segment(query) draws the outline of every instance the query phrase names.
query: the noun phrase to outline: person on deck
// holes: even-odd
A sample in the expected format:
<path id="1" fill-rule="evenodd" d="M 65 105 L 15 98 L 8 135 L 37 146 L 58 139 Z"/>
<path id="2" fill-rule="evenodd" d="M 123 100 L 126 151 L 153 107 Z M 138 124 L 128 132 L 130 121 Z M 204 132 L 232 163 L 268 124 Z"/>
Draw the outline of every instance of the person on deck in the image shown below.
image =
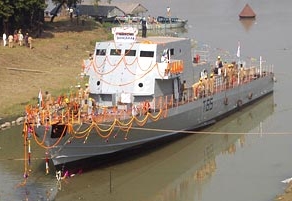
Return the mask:
<path id="1" fill-rule="evenodd" d="M 45 96 L 46 109 L 49 110 L 51 105 L 53 104 L 51 103 L 53 103 L 51 94 L 47 91 L 45 93 L 46 98 Z"/>
<path id="2" fill-rule="evenodd" d="M 89 92 L 89 87 L 88 83 L 85 84 L 84 95 L 83 96 L 84 100 L 88 100 L 89 99 L 89 95 L 90 91 Z"/>
<path id="3" fill-rule="evenodd" d="M 210 95 L 213 95 L 214 91 L 214 85 L 215 81 L 213 73 L 210 74 L 209 83 L 209 89 Z"/>
<path id="4" fill-rule="evenodd" d="M 221 75 L 221 69 L 223 66 L 223 64 L 220 55 L 219 57 L 218 55 L 217 60 L 215 64 L 215 69 L 214 73 L 220 75 Z"/>
<path id="5" fill-rule="evenodd" d="M 244 83 L 245 76 L 245 72 L 242 64 L 240 64 L 239 74 L 240 84 Z"/>
<path id="6" fill-rule="evenodd" d="M 78 85 L 77 86 L 78 90 L 77 94 L 78 92 L 77 97 L 78 95 L 78 100 L 79 104 L 81 104 L 84 96 L 84 92 L 83 89 L 80 84 Z"/>
<path id="7" fill-rule="evenodd" d="M 188 93 L 187 89 L 186 80 L 184 80 L 182 86 L 182 101 L 185 102 L 188 98 L 187 91 Z"/>
<path id="8" fill-rule="evenodd" d="M 147 28 L 147 22 L 145 18 L 144 16 L 141 22 L 142 28 L 142 37 L 145 38 L 146 38 Z"/>
<path id="9" fill-rule="evenodd" d="M 209 95 L 209 82 L 208 77 L 209 76 L 205 75 L 203 81 L 202 81 L 204 88 L 203 95 L 204 97 Z"/>
<path id="10" fill-rule="evenodd" d="M 202 98 L 204 95 L 204 89 L 203 78 L 200 78 L 197 90 L 198 92 L 199 98 Z"/>

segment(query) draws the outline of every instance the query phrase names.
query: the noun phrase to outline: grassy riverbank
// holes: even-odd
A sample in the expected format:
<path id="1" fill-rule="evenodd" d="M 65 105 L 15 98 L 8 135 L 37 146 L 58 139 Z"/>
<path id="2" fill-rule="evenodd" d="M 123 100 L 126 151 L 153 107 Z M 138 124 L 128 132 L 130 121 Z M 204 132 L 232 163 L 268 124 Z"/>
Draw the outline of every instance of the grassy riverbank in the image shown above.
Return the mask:
<path id="1" fill-rule="evenodd" d="M 0 102 L 0 118 L 6 118 L 10 116 L 15 116 L 22 115 L 26 104 L 36 103 L 40 88 L 44 94 L 45 91 L 50 91 L 52 95 L 59 95 L 67 91 L 73 86 L 82 81 L 80 77 L 82 59 L 88 58 L 89 53 L 93 51 L 94 47 L 96 41 L 100 41 L 108 39 L 112 36 L 108 29 L 93 21 L 86 21 L 84 25 L 73 23 L 64 18 L 62 19 L 56 19 L 56 22 L 52 23 L 47 22 L 42 37 L 33 39 L 33 50 L 26 47 L 21 47 L 16 44 L 14 48 L 3 47 L 2 42 L 0 48 L 0 87 L 1 91 Z"/>

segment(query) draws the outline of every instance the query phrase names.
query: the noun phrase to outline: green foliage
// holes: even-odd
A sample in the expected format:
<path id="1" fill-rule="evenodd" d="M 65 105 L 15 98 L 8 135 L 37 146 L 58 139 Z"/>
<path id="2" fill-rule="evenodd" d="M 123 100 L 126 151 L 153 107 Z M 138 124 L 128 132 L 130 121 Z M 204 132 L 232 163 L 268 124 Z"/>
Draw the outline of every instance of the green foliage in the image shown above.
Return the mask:
<path id="1" fill-rule="evenodd" d="M 4 0 L 0 1 L 0 18 L 4 19 L 5 20 L 6 20 L 11 16 L 15 13 L 14 12 L 13 5 L 10 4 L 10 0 Z"/>
<path id="2" fill-rule="evenodd" d="M 21 29 L 28 31 L 33 31 L 37 33 L 37 35 L 41 33 L 42 25 L 44 21 L 44 11 L 47 6 L 44 0 L 0 0 L 0 24 L 4 25 L 0 27 L 0 33 L 5 32 L 8 34 L 14 33 L 14 30 Z M 51 0 L 55 3 L 63 5 L 65 4 L 69 7 L 73 7 L 83 2 L 80 0 Z M 100 0 L 94 0 L 97 5 Z M 108 0 L 109 4 L 112 0 Z"/>
<path id="3" fill-rule="evenodd" d="M 82 3 L 82 0 L 52 0 L 54 3 L 59 4 L 67 4 L 68 7 L 73 7 L 78 4 Z M 100 0 L 94 0 L 93 2 L 98 5 L 98 2 L 102 1 Z M 110 1 L 112 0 L 107 0 L 108 3 L 112 2 Z"/>
<path id="4" fill-rule="evenodd" d="M 44 10 L 46 7 L 45 1 L 43 0 L 1 0 L 0 3 L 0 21 L 2 21 L 3 28 L 2 26 L 0 31 L 4 31 L 8 33 L 12 33 L 15 29 L 21 28 L 26 29 L 31 29 L 38 24 L 44 20 Z"/>
<path id="5" fill-rule="evenodd" d="M 111 29 L 113 26 L 113 24 L 109 22 L 106 22 L 102 24 L 103 27 L 107 29 Z"/>

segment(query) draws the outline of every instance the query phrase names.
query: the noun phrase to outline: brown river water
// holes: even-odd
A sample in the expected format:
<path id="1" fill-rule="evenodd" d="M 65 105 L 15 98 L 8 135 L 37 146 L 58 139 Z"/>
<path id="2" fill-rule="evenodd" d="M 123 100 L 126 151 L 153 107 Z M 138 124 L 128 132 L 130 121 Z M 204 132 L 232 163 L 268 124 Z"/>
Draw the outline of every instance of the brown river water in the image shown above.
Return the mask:
<path id="1" fill-rule="evenodd" d="M 289 62 L 292 57 L 292 0 L 206 0 L 202 1 L 194 0 L 140 0 L 139 2 L 148 9 L 151 16 L 166 15 L 166 7 L 171 7 L 171 15 L 189 20 L 185 31 L 177 31 L 178 35 L 193 38 L 200 44 L 207 44 L 223 53 L 236 54 L 238 41 L 240 41 L 242 57 L 255 58 L 262 56 L 267 63 L 274 65 L 274 70 L 277 81 L 274 93 L 253 105 L 245 108 L 203 131 L 208 132 L 216 132 L 217 134 L 202 134 L 192 135 L 157 149 L 134 155 L 118 162 L 95 168 L 58 182 L 52 166 L 49 175 L 45 175 L 45 151 L 32 144 L 32 150 L 31 173 L 25 185 L 22 183 L 24 168 L 23 140 L 21 136 L 21 126 L 0 132 L 0 201 L 45 200 L 64 201 L 68 200 L 137 201 L 214 201 L 244 201 L 248 200 L 261 201 L 273 200 L 275 196 L 282 193 L 287 186 L 280 181 L 292 177 L 292 163 L 291 159 L 292 147 L 292 127 L 291 123 L 292 111 L 291 94 L 290 90 L 292 69 Z M 247 2 L 257 14 L 256 20 L 247 25 L 238 20 L 238 15 Z M 112 0 L 116 2 L 126 2 L 126 0 Z"/>

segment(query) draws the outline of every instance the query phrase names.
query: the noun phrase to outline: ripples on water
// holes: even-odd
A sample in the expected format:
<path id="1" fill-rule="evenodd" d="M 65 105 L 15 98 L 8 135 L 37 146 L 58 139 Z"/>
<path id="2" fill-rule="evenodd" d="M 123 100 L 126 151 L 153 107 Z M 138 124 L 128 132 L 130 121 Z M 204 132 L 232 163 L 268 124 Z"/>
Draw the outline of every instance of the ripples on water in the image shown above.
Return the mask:
<path id="1" fill-rule="evenodd" d="M 23 186 L 19 185 L 22 181 L 22 174 L 24 170 L 24 164 L 19 156 L 23 151 L 22 140 L 20 136 L 20 128 L 14 128 L 0 136 L 1 142 L 5 139 L 12 143 L 7 143 L 1 144 L 1 157 L 0 166 L 2 174 L 0 177 L 1 200 L 54 200 L 58 192 L 57 200 L 71 200 L 73 197 L 77 199 L 92 200 L 98 198 L 102 198 L 102 200 L 155 200 L 160 201 L 165 200 L 170 201 L 185 200 L 202 200 L 201 198 L 204 194 L 203 188 L 210 180 L 217 170 L 217 158 L 221 155 L 231 155 L 235 154 L 237 150 L 243 148 L 246 142 L 246 136 L 237 132 L 244 133 L 254 130 L 259 134 L 261 130 L 261 122 L 265 121 L 274 112 L 274 99 L 272 94 L 259 102 L 235 114 L 230 118 L 225 119 L 205 130 L 206 133 L 218 133 L 216 134 L 202 134 L 192 135 L 153 151 L 146 151 L 132 156 L 118 162 L 103 166 L 84 173 L 73 178 L 68 178 L 58 183 L 55 177 L 53 167 L 51 167 L 51 173 L 45 176 L 44 159 L 39 159 L 44 155 L 44 151 L 32 146 L 32 171 L 27 181 L 27 184 Z M 11 145 L 18 148 L 11 150 Z M 125 194 L 128 190 L 132 193 Z M 229 135 L 223 133 L 235 133 Z M 244 125 L 249 124 L 248 128 Z"/>
<path id="2" fill-rule="evenodd" d="M 25 164 L 24 163 L 24 144 L 23 139 L 21 135 L 22 128 L 20 125 L 4 131 L 0 132 L 0 176 L 0 201 L 37 200 L 51 200 L 55 197 L 57 192 L 56 185 L 56 181 L 51 175 L 45 176 L 45 172 L 40 170 L 44 164 L 44 160 L 40 159 L 35 159 L 35 156 L 41 156 L 43 151 L 39 149 L 39 148 L 32 144 L 32 156 L 31 169 L 32 171 L 26 183 L 24 177 Z"/>

